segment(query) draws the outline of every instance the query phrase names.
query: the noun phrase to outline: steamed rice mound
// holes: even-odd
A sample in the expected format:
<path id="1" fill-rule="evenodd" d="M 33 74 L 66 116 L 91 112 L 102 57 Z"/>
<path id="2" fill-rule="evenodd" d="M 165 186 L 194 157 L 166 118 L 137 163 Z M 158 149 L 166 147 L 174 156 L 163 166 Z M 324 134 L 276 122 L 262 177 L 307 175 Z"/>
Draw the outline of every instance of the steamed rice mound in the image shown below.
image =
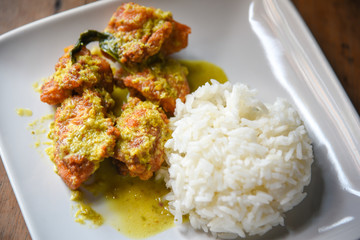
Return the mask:
<path id="1" fill-rule="evenodd" d="M 195 228 L 228 238 L 243 237 L 247 235 L 263 234 L 276 225 L 284 225 L 284 213 L 300 203 L 307 194 L 303 192 L 304 186 L 309 184 L 311 176 L 311 165 L 313 161 L 313 155 L 311 143 L 302 121 L 293 107 L 286 101 L 282 99 L 277 99 L 274 104 L 264 104 L 255 97 L 256 91 L 242 84 L 233 84 L 229 82 L 221 84 L 213 80 L 211 85 L 208 83 L 186 97 L 186 103 L 177 100 L 175 115 L 170 121 L 170 125 L 173 132 L 172 137 L 166 144 L 167 162 L 169 166 L 166 182 L 171 191 L 168 196 L 170 212 L 174 215 L 176 223 L 181 223 L 183 215 L 189 214 L 190 224 Z"/>

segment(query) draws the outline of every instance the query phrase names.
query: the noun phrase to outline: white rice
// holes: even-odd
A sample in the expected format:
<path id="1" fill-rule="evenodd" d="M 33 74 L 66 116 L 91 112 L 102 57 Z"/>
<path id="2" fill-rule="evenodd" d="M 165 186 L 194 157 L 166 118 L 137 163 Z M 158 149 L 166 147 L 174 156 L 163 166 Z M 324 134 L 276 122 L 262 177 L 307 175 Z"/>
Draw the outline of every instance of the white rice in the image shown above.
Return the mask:
<path id="1" fill-rule="evenodd" d="M 220 83 L 212 80 L 212 84 L 206 84 L 193 93 L 187 96 L 185 104 L 180 101 L 176 103 L 175 117 L 170 119 L 170 126 L 173 131 L 172 138 L 166 144 L 167 162 L 169 166 L 166 182 L 171 191 L 167 196 L 169 203 L 170 212 L 174 215 L 176 223 L 181 223 L 183 215 L 188 214 L 192 227 L 221 236 L 233 238 L 238 236 L 243 237 L 247 235 L 263 234 L 276 225 L 284 225 L 283 213 L 301 202 L 306 195 L 303 191 L 304 187 L 309 184 L 311 176 L 311 165 L 313 161 L 313 155 L 311 143 L 301 119 L 295 109 L 286 101 L 278 98 L 274 104 L 265 104 L 255 98 L 256 92 L 242 84 Z"/>

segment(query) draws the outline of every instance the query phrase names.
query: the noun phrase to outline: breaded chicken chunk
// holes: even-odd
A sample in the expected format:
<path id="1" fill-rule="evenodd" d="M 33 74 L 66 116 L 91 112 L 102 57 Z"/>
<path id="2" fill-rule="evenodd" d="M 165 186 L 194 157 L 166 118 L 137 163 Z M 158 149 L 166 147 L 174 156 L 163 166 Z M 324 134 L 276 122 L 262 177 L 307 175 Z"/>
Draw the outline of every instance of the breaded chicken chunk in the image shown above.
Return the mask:
<path id="1" fill-rule="evenodd" d="M 52 131 L 51 137 L 54 143 L 54 162 L 57 168 L 57 172 L 70 189 L 76 189 L 99 167 L 99 163 L 108 157 L 113 155 L 116 142 L 119 136 L 119 131 L 114 125 L 114 121 L 106 115 L 106 102 L 111 102 L 103 98 L 110 96 L 103 97 L 100 93 L 87 89 L 80 95 L 76 95 L 68 98 L 63 101 L 60 107 L 56 109 L 55 120 Z"/>
<path id="2" fill-rule="evenodd" d="M 112 46 L 116 48 L 118 58 L 121 63 L 126 63 L 130 62 L 135 63 L 139 63 L 160 52 L 165 55 L 168 55 L 179 51 L 187 46 L 188 42 L 188 36 L 191 32 L 191 29 L 187 26 L 173 20 L 172 13 L 167 11 L 163 11 L 155 8 L 142 6 L 134 3 L 123 3 L 116 11 L 111 18 L 104 32 L 112 34 L 116 39 L 110 41 Z"/>
<path id="3" fill-rule="evenodd" d="M 167 60 L 150 64 L 146 66 L 131 68 L 130 71 L 121 70 L 116 74 L 116 80 L 118 85 L 127 87 L 130 90 L 131 96 L 144 97 L 144 98 L 161 106 L 168 115 L 173 115 L 176 105 L 176 99 L 179 98 L 185 103 L 185 96 L 191 92 L 186 78 L 188 71 L 186 67 L 181 65 L 179 62 L 173 59 L 167 59 Z"/>
<path id="4" fill-rule="evenodd" d="M 116 122 L 116 126 L 120 131 L 120 138 L 117 143 L 115 148 L 114 161 L 122 174 L 128 174 L 131 176 L 138 176 L 141 180 L 146 180 L 153 176 L 153 172 L 157 171 L 165 160 L 165 152 L 164 144 L 170 137 L 171 132 L 168 126 L 168 121 L 167 117 L 160 107 L 148 101 L 141 101 L 140 99 L 130 97 L 127 104 L 123 105 L 123 112 Z"/>
<path id="5" fill-rule="evenodd" d="M 113 78 L 112 71 L 108 62 L 100 57 L 91 54 L 89 50 L 84 47 L 76 55 L 77 61 L 74 63 L 71 62 L 70 53 L 72 46 L 71 46 L 64 49 L 65 54 L 61 57 L 55 67 L 55 73 L 42 85 L 40 99 L 44 102 L 53 105 L 58 104 L 75 93 L 81 94 L 85 88 L 91 88 L 95 87 L 99 88 L 103 88 L 109 92 L 113 91 Z"/>

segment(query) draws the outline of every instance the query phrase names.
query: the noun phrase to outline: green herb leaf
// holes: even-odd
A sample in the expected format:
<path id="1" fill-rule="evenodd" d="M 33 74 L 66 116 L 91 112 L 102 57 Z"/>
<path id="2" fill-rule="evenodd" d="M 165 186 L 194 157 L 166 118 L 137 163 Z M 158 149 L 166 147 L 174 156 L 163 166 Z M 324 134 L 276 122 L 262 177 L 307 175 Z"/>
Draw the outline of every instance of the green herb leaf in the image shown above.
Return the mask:
<path id="1" fill-rule="evenodd" d="M 84 45 L 85 46 L 91 42 L 98 41 L 101 49 L 108 54 L 113 57 L 116 56 L 116 51 L 114 50 L 108 42 L 110 42 L 115 37 L 113 35 L 109 33 L 101 32 L 94 30 L 88 30 L 82 33 L 81 33 L 79 38 L 73 49 L 71 50 L 70 55 L 72 63 L 76 63 L 76 53 L 80 52 L 80 51 Z M 116 57 L 114 58 L 117 59 Z"/>

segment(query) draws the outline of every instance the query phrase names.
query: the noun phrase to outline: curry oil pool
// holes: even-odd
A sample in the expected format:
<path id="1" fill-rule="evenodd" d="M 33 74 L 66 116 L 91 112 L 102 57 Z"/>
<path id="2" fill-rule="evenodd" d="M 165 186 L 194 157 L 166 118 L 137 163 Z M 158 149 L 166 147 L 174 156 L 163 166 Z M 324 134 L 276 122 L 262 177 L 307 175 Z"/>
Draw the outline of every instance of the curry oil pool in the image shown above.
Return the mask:
<path id="1" fill-rule="evenodd" d="M 167 209 L 167 203 L 161 199 L 170 191 L 166 187 L 163 180 L 155 180 L 154 177 L 146 181 L 131 177 L 119 175 L 116 169 L 112 164 L 110 158 L 101 163 L 101 166 L 91 179 L 85 183 L 78 191 L 73 191 L 72 200 L 76 202 L 74 211 L 75 221 L 82 224 L 90 222 L 90 226 L 99 226 L 105 223 L 113 227 L 126 236 L 135 239 L 144 238 L 152 236 L 174 226 L 174 218 Z M 96 201 L 103 201 L 106 209 L 105 213 L 95 211 L 92 207 L 93 198 Z"/>

